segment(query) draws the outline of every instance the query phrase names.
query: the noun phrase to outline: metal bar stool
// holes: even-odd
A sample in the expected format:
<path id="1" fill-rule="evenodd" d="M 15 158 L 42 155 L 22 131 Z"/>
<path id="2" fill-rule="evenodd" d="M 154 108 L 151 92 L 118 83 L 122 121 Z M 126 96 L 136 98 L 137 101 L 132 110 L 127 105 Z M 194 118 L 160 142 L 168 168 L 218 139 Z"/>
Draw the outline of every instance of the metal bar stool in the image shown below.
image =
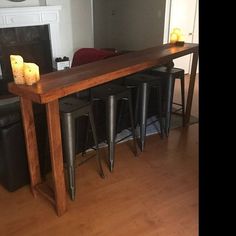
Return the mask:
<path id="1" fill-rule="evenodd" d="M 75 159 L 76 155 L 75 142 L 75 124 L 77 118 L 85 115 L 88 116 L 90 123 L 93 135 L 95 145 L 96 149 L 96 156 L 97 164 L 100 176 L 104 179 L 104 175 L 102 167 L 100 158 L 98 154 L 98 144 L 96 132 L 94 123 L 94 119 L 91 102 L 72 97 L 66 97 L 61 99 L 59 105 L 60 103 L 60 112 L 62 132 L 62 136 L 64 156 L 67 166 L 68 179 L 69 187 L 69 191 L 71 199 L 74 200 L 75 198 L 75 189 L 76 191 L 75 184 Z"/>
<path id="2" fill-rule="evenodd" d="M 123 100 L 128 101 L 129 109 L 129 114 L 133 139 L 134 147 L 134 152 L 135 156 L 137 155 L 136 138 L 136 136 L 134 126 L 133 110 L 131 97 L 131 93 L 130 89 L 128 89 L 122 86 L 112 83 L 107 83 L 109 84 L 102 85 L 91 89 L 91 96 L 93 100 L 100 100 L 105 101 L 106 105 L 106 119 L 107 139 L 108 147 L 109 155 L 108 153 L 109 164 L 109 168 L 112 173 L 114 166 L 115 147 L 116 127 L 116 122 L 117 116 L 116 118 L 117 108 L 117 101 L 122 99 Z"/>
<path id="3" fill-rule="evenodd" d="M 128 88 L 135 89 L 137 90 L 136 98 L 135 115 L 135 127 L 137 127 L 138 122 L 140 126 L 140 148 L 142 152 L 144 150 L 146 133 L 147 121 L 147 116 L 149 100 L 149 97 L 151 89 L 155 89 L 157 93 L 158 105 L 158 113 L 159 117 L 158 119 L 160 126 L 160 134 L 162 138 L 163 136 L 163 131 L 162 110 L 163 105 L 162 102 L 162 89 L 161 78 L 143 73 L 137 73 L 137 74 L 126 77 L 124 81 L 124 85 Z M 140 114 L 139 118 L 138 114 Z"/>
<path id="4" fill-rule="evenodd" d="M 185 124 L 184 120 L 185 114 L 185 83 L 184 78 L 185 78 L 184 74 L 185 74 L 184 70 L 179 68 L 171 68 L 169 71 L 167 67 L 163 66 L 162 67 L 158 67 L 151 70 L 150 71 L 151 74 L 154 75 L 163 77 L 167 77 L 171 75 L 173 80 L 173 91 L 172 91 L 174 94 L 174 87 L 175 81 L 176 79 L 180 79 L 181 85 L 181 103 L 179 103 L 172 101 L 172 104 L 174 104 L 180 107 L 180 108 L 174 111 L 174 113 L 179 114 L 178 111 L 181 111 L 182 119 L 182 123 L 183 127 Z"/>

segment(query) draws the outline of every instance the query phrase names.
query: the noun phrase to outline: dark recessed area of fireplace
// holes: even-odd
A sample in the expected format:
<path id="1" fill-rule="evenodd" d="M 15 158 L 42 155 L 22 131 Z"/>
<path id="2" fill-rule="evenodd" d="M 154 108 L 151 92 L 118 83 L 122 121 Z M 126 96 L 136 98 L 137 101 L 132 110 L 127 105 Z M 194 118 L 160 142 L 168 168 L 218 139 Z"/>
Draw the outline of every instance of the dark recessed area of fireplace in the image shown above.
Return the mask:
<path id="1" fill-rule="evenodd" d="M 1 69 L 2 73 L 0 81 L 0 95 L 8 93 L 7 90 L 7 83 L 13 80 L 12 72 L 10 62 L 10 54 L 18 55 L 22 55 L 24 62 L 31 62 L 35 63 L 39 66 L 40 70 L 40 74 L 48 73 L 53 71 L 52 63 L 52 59 L 51 44 L 48 25 L 39 25 L 35 26 L 31 26 L 8 28 L 0 28 L 0 61 Z"/>

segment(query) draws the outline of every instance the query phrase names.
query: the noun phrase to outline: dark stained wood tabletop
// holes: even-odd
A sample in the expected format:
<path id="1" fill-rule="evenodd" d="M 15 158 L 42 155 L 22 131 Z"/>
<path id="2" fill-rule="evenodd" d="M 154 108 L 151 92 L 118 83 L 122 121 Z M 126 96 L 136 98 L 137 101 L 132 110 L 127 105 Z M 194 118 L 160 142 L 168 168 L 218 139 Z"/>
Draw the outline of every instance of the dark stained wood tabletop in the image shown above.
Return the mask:
<path id="1" fill-rule="evenodd" d="M 71 68 L 66 70 L 49 73 L 41 76 L 41 80 L 32 86 L 22 85 L 17 85 L 13 82 L 8 85 L 9 91 L 19 96 L 23 96 L 26 98 L 38 103 L 46 103 L 73 93 L 81 91 L 118 78 L 122 77 L 156 66 L 164 64 L 176 58 L 189 54 L 198 50 L 198 44 L 193 44 L 185 43 L 184 46 L 176 46 L 171 44 L 167 44 L 138 51 L 132 52 L 114 57 L 79 66 Z"/>

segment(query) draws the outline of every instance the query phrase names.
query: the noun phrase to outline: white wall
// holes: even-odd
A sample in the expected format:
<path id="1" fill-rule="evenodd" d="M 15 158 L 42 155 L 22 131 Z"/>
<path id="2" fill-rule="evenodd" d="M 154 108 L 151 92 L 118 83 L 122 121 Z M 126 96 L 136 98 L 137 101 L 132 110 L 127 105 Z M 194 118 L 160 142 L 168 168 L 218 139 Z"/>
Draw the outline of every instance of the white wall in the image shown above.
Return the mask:
<path id="1" fill-rule="evenodd" d="M 47 0 L 47 5 L 61 5 L 62 7 L 60 18 L 60 23 L 62 51 L 62 56 L 68 56 L 72 60 L 74 52 L 79 48 L 86 47 L 94 47 L 93 38 L 92 12 L 91 1 L 89 0 Z"/>
<path id="2" fill-rule="evenodd" d="M 87 47 L 93 47 L 94 45 L 93 33 L 92 14 L 92 5 L 91 7 L 92 1 L 90 0 L 70 0 L 71 2 L 71 16 L 72 34 L 73 44 L 72 49 L 74 53 L 78 48 Z"/>
<path id="3" fill-rule="evenodd" d="M 58 5 L 62 6 L 62 10 L 60 12 L 60 29 L 61 51 L 61 56 L 68 56 L 72 60 L 73 55 L 76 49 L 83 47 L 93 47 L 93 30 L 92 23 L 91 0 L 28 0 L 21 2 L 16 3 L 5 0 L 0 0 L 0 7 L 17 7 L 22 6 L 26 7 L 28 6 L 51 5 Z"/>
<path id="4" fill-rule="evenodd" d="M 62 6 L 62 8 L 60 12 L 60 30 L 61 50 L 61 56 L 69 56 L 70 59 L 72 59 L 73 53 L 73 42 L 72 35 L 71 16 L 71 1 L 69 0 L 47 0 L 47 5 L 58 5 Z"/>

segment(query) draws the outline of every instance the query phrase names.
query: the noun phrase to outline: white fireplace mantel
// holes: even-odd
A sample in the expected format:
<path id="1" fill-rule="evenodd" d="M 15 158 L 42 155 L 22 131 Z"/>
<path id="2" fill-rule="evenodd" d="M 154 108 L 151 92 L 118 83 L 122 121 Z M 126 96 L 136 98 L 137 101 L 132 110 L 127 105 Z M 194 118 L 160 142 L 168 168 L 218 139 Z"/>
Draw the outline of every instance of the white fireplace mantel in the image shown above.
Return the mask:
<path id="1" fill-rule="evenodd" d="M 50 39 L 51 40 L 52 56 L 54 58 L 60 56 L 60 50 L 61 46 L 59 26 L 59 11 L 61 10 L 61 6 L 36 6 L 34 7 L 18 7 L 4 8 L 0 8 L 0 28 L 4 28 L 19 27 L 26 26 L 45 25 L 49 25 Z"/>

